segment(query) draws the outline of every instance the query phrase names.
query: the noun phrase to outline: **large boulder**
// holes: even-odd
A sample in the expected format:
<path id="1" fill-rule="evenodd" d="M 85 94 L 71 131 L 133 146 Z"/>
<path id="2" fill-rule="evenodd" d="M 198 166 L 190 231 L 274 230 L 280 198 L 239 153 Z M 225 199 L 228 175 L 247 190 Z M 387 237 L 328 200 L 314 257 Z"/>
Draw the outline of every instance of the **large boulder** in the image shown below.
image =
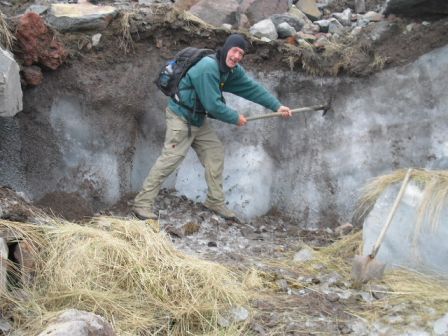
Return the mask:
<path id="1" fill-rule="evenodd" d="M 241 13 L 244 13 L 248 18 L 251 25 L 256 23 L 269 17 L 274 14 L 280 14 L 284 13 L 288 11 L 288 0 L 244 0 L 241 2 L 240 9 Z"/>
<path id="2" fill-rule="evenodd" d="M 190 8 L 190 12 L 200 18 L 206 22 L 211 24 L 215 26 L 220 26 L 223 24 L 228 24 L 235 25 L 237 22 L 237 15 L 239 8 L 239 2 L 235 0 L 230 0 L 222 2 L 218 2 L 207 0 L 202 0 Z"/>
<path id="3" fill-rule="evenodd" d="M 384 14 L 394 14 L 404 16 L 416 17 L 420 17 L 423 15 L 448 15 L 448 1 L 444 0 L 389 0 L 386 4 Z"/>
<path id="4" fill-rule="evenodd" d="M 12 117 L 23 109 L 22 101 L 22 92 L 19 72 L 20 69 L 12 54 L 6 50 L 0 48 L 0 117 Z"/>
<path id="5" fill-rule="evenodd" d="M 77 4 L 69 4 L 57 3 L 51 5 L 50 12 L 46 19 L 47 23 L 59 31 L 63 31 L 98 30 L 105 29 L 116 15 L 119 14 L 117 8 L 110 6 L 98 6 L 87 3 Z"/>

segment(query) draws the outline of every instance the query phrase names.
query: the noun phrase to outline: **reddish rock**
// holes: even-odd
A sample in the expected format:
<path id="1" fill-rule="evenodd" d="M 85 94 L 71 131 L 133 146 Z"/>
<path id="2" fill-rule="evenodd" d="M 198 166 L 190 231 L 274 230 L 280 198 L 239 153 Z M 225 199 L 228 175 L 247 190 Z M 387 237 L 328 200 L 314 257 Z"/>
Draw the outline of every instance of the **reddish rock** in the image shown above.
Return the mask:
<path id="1" fill-rule="evenodd" d="M 43 75 L 40 67 L 36 66 L 32 65 L 34 66 L 26 66 L 22 68 L 23 79 L 25 80 L 26 84 L 31 86 L 35 86 L 39 85 L 42 81 L 43 79 Z"/>
<path id="2" fill-rule="evenodd" d="M 290 36 L 285 39 L 287 41 L 285 42 L 291 45 L 295 45 L 299 44 L 297 42 L 296 36 Z"/>
<path id="3" fill-rule="evenodd" d="M 22 57 L 24 65 L 40 64 L 54 70 L 58 68 L 63 63 L 67 56 L 67 53 L 64 48 L 62 43 L 56 38 L 54 34 L 46 25 L 43 20 L 37 13 L 29 12 L 21 17 L 17 28 L 16 37 L 18 42 L 19 50 L 18 54 Z"/>

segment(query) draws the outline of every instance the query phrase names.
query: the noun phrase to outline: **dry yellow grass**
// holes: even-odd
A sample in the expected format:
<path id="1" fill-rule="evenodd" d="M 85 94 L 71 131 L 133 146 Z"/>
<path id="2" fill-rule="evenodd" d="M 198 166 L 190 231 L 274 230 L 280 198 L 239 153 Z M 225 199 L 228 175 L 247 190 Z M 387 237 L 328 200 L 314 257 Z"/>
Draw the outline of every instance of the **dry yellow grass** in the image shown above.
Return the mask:
<path id="1" fill-rule="evenodd" d="M 35 333 L 42 328 L 42 323 L 57 312 L 70 308 L 74 308 L 99 314 L 111 322 L 120 335 L 160 334 L 181 335 L 221 332 L 217 322 L 221 313 L 246 302 L 246 294 L 236 275 L 223 266 L 185 255 L 176 250 L 164 234 L 155 232 L 142 221 L 101 217 L 84 226 L 76 224 L 54 220 L 33 229 L 28 237 L 36 243 L 37 275 L 33 286 L 20 291 L 27 299 L 23 300 L 13 293 L 4 296 L 4 304 L 13 309 L 17 329 Z M 31 227 L 17 222 L 14 229 L 23 231 Z M 240 330 L 236 325 L 233 330 Z"/>
<path id="2" fill-rule="evenodd" d="M 1 47 L 11 50 L 14 40 L 14 36 L 10 30 L 6 21 L 6 17 L 0 10 L 0 43 Z"/>
<path id="3" fill-rule="evenodd" d="M 131 33 L 131 21 L 134 14 L 135 13 L 126 11 L 121 14 L 120 21 L 120 26 L 121 34 L 119 38 L 119 49 L 120 49 L 126 54 L 130 53 L 130 52 L 134 51 L 135 45 L 134 47 L 134 42 Z"/>

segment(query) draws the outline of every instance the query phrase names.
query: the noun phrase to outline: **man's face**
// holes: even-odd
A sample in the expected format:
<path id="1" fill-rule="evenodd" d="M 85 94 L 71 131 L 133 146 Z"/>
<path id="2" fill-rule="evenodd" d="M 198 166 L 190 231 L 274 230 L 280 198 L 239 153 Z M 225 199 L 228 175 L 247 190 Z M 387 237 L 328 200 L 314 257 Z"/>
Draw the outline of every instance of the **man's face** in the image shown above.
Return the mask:
<path id="1" fill-rule="evenodd" d="M 243 59 L 244 55 L 244 50 L 238 47 L 233 47 L 228 51 L 226 59 L 226 65 L 230 68 L 232 69 L 233 68 Z"/>

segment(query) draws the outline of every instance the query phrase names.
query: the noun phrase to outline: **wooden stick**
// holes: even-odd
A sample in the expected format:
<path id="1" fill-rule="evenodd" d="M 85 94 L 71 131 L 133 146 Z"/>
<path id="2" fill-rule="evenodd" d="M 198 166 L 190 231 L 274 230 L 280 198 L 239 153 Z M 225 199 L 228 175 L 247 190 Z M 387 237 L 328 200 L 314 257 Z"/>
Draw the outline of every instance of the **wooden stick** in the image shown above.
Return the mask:
<path id="1" fill-rule="evenodd" d="M 316 106 L 304 107 L 291 110 L 293 114 L 301 112 L 313 111 L 324 110 L 328 108 L 328 105 L 314 105 Z M 248 117 L 245 120 L 250 121 L 269 118 L 276 117 L 280 117 L 283 115 L 282 114 L 278 112 L 275 112 L 271 113 L 254 116 Z"/>

